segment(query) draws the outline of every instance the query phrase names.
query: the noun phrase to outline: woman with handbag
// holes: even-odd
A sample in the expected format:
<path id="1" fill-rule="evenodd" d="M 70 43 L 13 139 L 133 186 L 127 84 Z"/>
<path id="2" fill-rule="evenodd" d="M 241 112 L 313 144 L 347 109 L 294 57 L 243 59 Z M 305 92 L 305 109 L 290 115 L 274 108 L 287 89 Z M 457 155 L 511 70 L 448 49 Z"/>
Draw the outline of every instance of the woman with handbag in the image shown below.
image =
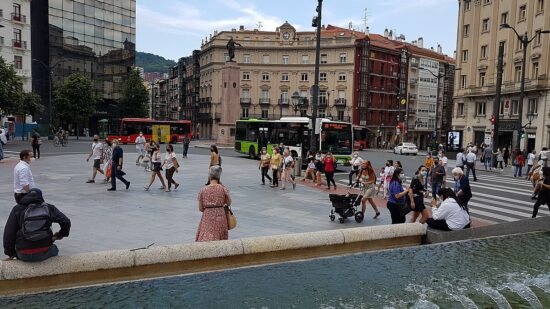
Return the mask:
<path id="1" fill-rule="evenodd" d="M 376 174 L 372 166 L 370 161 L 366 160 L 361 164 L 361 169 L 357 178 L 357 182 L 361 182 L 364 186 L 364 192 L 363 197 L 361 202 L 362 206 L 362 213 L 364 217 L 366 210 L 366 206 L 367 200 L 375 212 L 374 220 L 379 217 L 380 213 L 373 199 L 375 195 L 375 190 Z"/>
<path id="2" fill-rule="evenodd" d="M 229 227 L 228 224 L 228 213 L 230 213 L 231 199 L 230 194 L 228 189 L 220 183 L 222 168 L 218 165 L 210 167 L 209 174 L 210 184 L 201 189 L 198 195 L 199 210 L 202 214 L 201 220 L 196 235 L 196 242 L 208 241 L 227 240 Z"/>
<path id="3" fill-rule="evenodd" d="M 162 185 L 161 189 L 164 189 L 166 193 L 167 191 L 168 193 L 168 189 L 165 184 L 164 179 L 161 173 L 162 169 L 162 166 L 160 150 L 156 145 L 151 147 L 153 147 L 153 152 L 151 160 L 152 162 L 152 169 L 149 184 L 144 187 L 145 191 L 148 191 L 150 187 L 153 183 L 155 179 L 156 175 L 159 179 Z"/>
<path id="4" fill-rule="evenodd" d="M 273 155 L 270 160 L 270 164 L 272 171 L 273 181 L 271 187 L 272 188 L 278 187 L 279 183 L 278 182 L 279 177 L 278 176 L 280 166 L 282 162 L 282 157 L 280 153 L 280 150 L 277 146 L 273 151 Z"/>
<path id="5" fill-rule="evenodd" d="M 406 202 L 406 195 L 408 194 L 408 190 L 404 190 L 401 180 L 400 175 L 403 171 L 398 167 L 393 173 L 390 182 L 388 186 L 388 196 L 387 207 L 391 214 L 392 224 L 406 223 L 406 215 L 410 209 Z"/>
<path id="6" fill-rule="evenodd" d="M 168 185 L 167 192 L 170 192 L 172 183 L 174 185 L 174 191 L 179 187 L 179 183 L 175 182 L 173 178 L 174 173 L 179 171 L 179 164 L 176 158 L 172 145 L 168 144 L 166 147 L 166 152 L 164 161 L 161 167 L 165 169 L 165 174 Z"/>
<path id="7" fill-rule="evenodd" d="M 422 164 L 417 170 L 414 177 L 412 178 L 408 193 L 410 202 L 410 207 L 413 213 L 412 214 L 410 222 L 415 223 L 419 216 L 424 218 L 425 209 L 424 198 L 426 194 L 427 190 L 424 184 L 427 173 L 427 168 Z"/>

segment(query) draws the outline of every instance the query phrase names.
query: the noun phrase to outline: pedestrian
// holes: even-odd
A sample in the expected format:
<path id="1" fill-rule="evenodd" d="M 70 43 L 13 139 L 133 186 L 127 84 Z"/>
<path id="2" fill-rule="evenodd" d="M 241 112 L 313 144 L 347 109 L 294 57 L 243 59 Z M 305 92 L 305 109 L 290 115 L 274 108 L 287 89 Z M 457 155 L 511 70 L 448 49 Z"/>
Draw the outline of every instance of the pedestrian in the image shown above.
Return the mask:
<path id="1" fill-rule="evenodd" d="M 406 178 L 402 164 L 399 160 L 397 160 L 394 165 L 395 170 L 396 169 L 399 168 L 403 171 L 402 172 L 400 175 L 402 183 L 404 183 L 406 182 Z"/>
<path id="2" fill-rule="evenodd" d="M 452 173 L 455 183 L 454 191 L 457 197 L 456 200 L 460 205 L 467 209 L 468 203 L 472 197 L 472 193 L 468 177 L 465 176 L 463 170 L 459 168 L 453 168 Z"/>
<path id="3" fill-rule="evenodd" d="M 434 158 L 434 166 L 432 169 L 431 174 L 431 178 L 432 200 L 432 207 L 436 205 L 437 199 L 437 192 L 438 194 L 440 188 L 442 188 L 443 183 L 443 179 L 445 176 L 445 172 L 444 168 L 440 163 L 438 158 Z"/>
<path id="4" fill-rule="evenodd" d="M 282 160 L 282 157 L 280 153 L 280 149 L 276 146 L 273 151 L 273 155 L 270 160 L 270 164 L 272 171 L 272 175 L 273 179 L 271 187 L 272 188 L 278 187 L 279 183 L 278 182 L 279 177 L 278 176 L 279 171 Z"/>
<path id="5" fill-rule="evenodd" d="M 431 170 L 433 166 L 433 157 L 431 153 L 432 152 L 428 152 L 427 156 L 425 160 L 424 165 L 425 166 L 427 170 L 427 174 L 424 183 L 426 189 L 429 183 L 429 178 L 428 178 L 431 173 Z"/>
<path id="6" fill-rule="evenodd" d="M 535 162 L 536 156 L 536 150 L 533 149 L 532 152 L 527 155 L 527 164 L 526 177 L 528 180 L 530 172 Z"/>
<path id="7" fill-rule="evenodd" d="M 222 169 L 220 165 L 214 165 L 209 168 L 209 185 L 201 189 L 198 195 L 199 210 L 202 214 L 196 235 L 196 241 L 198 242 L 224 240 L 228 239 L 227 213 L 224 206 L 231 206 L 231 199 L 229 190 L 220 183 Z"/>
<path id="8" fill-rule="evenodd" d="M 33 129 L 33 133 L 31 139 L 31 144 L 33 151 L 33 155 L 35 159 L 40 159 L 40 147 L 42 143 L 41 137 L 37 130 L 35 129 Z"/>
<path id="9" fill-rule="evenodd" d="M 484 149 L 483 148 L 482 161 L 483 161 L 485 170 L 487 171 L 488 166 L 489 168 L 489 170 L 492 171 L 492 158 L 493 154 L 492 149 L 489 145 L 486 145 Z"/>
<path id="10" fill-rule="evenodd" d="M 504 157 L 502 152 L 500 148 L 498 148 L 496 152 L 492 152 L 493 156 L 496 158 L 496 162 L 494 166 L 497 170 L 500 165 L 501 173 L 503 170 Z"/>
<path id="11" fill-rule="evenodd" d="M 503 150 L 503 157 L 504 167 L 508 167 L 510 156 L 510 151 L 508 147 L 504 147 Z"/>
<path id="12" fill-rule="evenodd" d="M 190 139 L 189 136 L 185 136 L 183 140 L 183 158 L 187 158 L 187 155 L 190 143 Z"/>
<path id="13" fill-rule="evenodd" d="M 179 183 L 176 182 L 173 178 L 174 173 L 179 173 L 179 164 L 177 160 L 176 155 L 174 152 L 173 146 L 169 143 L 166 147 L 166 151 L 165 158 L 161 167 L 161 169 L 164 168 L 165 170 L 166 181 L 168 186 L 166 192 L 170 192 L 172 183 L 174 186 L 174 191 L 179 187 Z"/>
<path id="14" fill-rule="evenodd" d="M 107 183 L 109 182 L 112 174 L 112 162 L 111 164 L 112 158 L 112 144 L 109 140 L 105 140 L 103 146 L 103 156 L 104 160 L 103 169 L 106 172 L 104 173 L 105 177 L 104 182 Z"/>
<path id="15" fill-rule="evenodd" d="M 265 185 L 265 179 L 266 177 L 269 181 L 270 185 L 272 184 L 273 180 L 268 174 L 270 167 L 271 156 L 267 153 L 267 151 L 266 147 L 262 147 L 260 163 L 259 164 L 259 168 L 261 172 L 262 185 Z"/>
<path id="16" fill-rule="evenodd" d="M 216 145 L 211 145 L 210 148 L 210 153 L 211 151 L 209 166 L 210 167 L 218 165 L 221 166 L 221 158 L 220 156 Z M 208 182 L 204 185 L 208 185 L 209 184 Z"/>
<path id="17" fill-rule="evenodd" d="M 131 183 L 123 177 L 126 173 L 122 170 L 123 166 L 123 149 L 119 145 L 118 139 L 113 139 L 112 144 L 112 156 L 111 167 L 112 171 L 111 178 L 111 188 L 107 189 L 107 191 L 116 191 L 116 180 L 117 178 L 125 184 L 126 191 L 128 190 Z"/>
<path id="18" fill-rule="evenodd" d="M 57 256 L 59 251 L 54 241 L 63 239 L 69 235 L 71 224 L 69 218 L 60 211 L 53 205 L 46 203 L 43 198 L 41 190 L 37 188 L 32 188 L 12 209 L 5 225 L 3 239 L 4 252 L 8 257 L 6 260 L 16 259 L 27 262 L 34 262 L 43 261 L 53 256 Z M 56 223 L 60 225 L 60 230 L 54 234 L 51 229 L 52 223 Z"/>
<path id="19" fill-rule="evenodd" d="M 466 176 L 468 179 L 471 171 L 473 176 L 474 181 L 477 181 L 476 170 L 476 166 L 475 168 L 477 157 L 472 147 L 472 150 L 467 153 L 465 160 L 466 158 Z"/>
<path id="20" fill-rule="evenodd" d="M 447 158 L 445 150 L 442 149 L 441 152 L 439 159 L 440 164 L 443 166 L 444 170 L 444 174 L 442 183 L 442 187 L 445 187 L 446 185 L 446 178 L 448 162 L 448 158 Z"/>
<path id="21" fill-rule="evenodd" d="M 389 191 L 389 186 L 393 173 L 395 170 L 395 168 L 393 164 L 393 160 L 387 160 L 386 165 L 384 169 L 384 179 L 385 177 L 384 186 L 384 193 L 383 195 L 384 199 L 388 197 L 387 196 Z"/>
<path id="22" fill-rule="evenodd" d="M 539 183 L 535 189 L 533 196 L 536 196 L 536 201 L 533 207 L 532 218 L 536 218 L 540 206 L 546 204 L 550 211 L 550 167 L 542 167 L 542 174 L 543 180 Z"/>
<path id="23" fill-rule="evenodd" d="M 149 173 L 152 169 L 152 164 L 151 159 L 155 143 L 152 139 L 148 139 L 150 140 L 146 140 L 146 142 L 144 145 L 145 156 L 142 160 L 142 163 L 145 165 L 144 170 Z"/>
<path id="24" fill-rule="evenodd" d="M 292 170 L 293 172 L 295 162 L 293 158 L 290 154 L 288 148 L 284 150 L 283 159 L 283 165 L 284 167 L 282 175 L 282 186 L 279 190 L 285 190 L 285 185 L 287 181 L 291 183 L 294 191 L 297 183 L 292 179 Z"/>
<path id="25" fill-rule="evenodd" d="M 304 178 L 301 180 L 305 182 L 307 178 L 312 180 L 312 183 L 316 183 L 316 160 L 314 156 L 313 155 L 309 155 L 307 159 L 307 166 Z"/>
<path id="26" fill-rule="evenodd" d="M 7 144 L 7 138 L 5 134 L 5 130 L 1 129 L 0 130 L 0 161 L 4 159 L 3 146 Z"/>
<path id="27" fill-rule="evenodd" d="M 385 176 L 384 169 L 383 166 L 380 170 L 378 177 L 378 186 L 376 194 L 377 197 L 380 191 L 380 190 L 384 188 Z"/>
<path id="28" fill-rule="evenodd" d="M 424 185 L 425 177 L 427 174 L 427 170 L 424 165 L 420 165 L 415 173 L 415 176 L 412 178 L 408 193 L 409 197 L 411 210 L 413 211 L 410 222 L 415 223 L 419 216 L 424 217 L 425 210 L 424 197 L 426 193 L 426 189 Z"/>
<path id="29" fill-rule="evenodd" d="M 280 154 L 284 154 L 285 148 L 284 144 L 281 142 L 279 145 Z"/>
<path id="30" fill-rule="evenodd" d="M 363 218 L 366 211 L 366 206 L 367 200 L 375 212 L 373 219 L 377 219 L 379 217 L 380 213 L 373 199 L 375 195 L 375 190 L 376 174 L 372 166 L 370 161 L 364 160 L 361 165 L 361 168 L 357 177 L 357 182 L 362 182 L 364 191 L 362 193 L 363 197 L 361 201 L 362 206 L 362 210 Z"/>
<path id="31" fill-rule="evenodd" d="M 101 169 L 101 165 L 103 160 L 103 144 L 99 142 L 99 136 L 94 134 L 93 138 L 93 142 L 91 146 L 89 154 L 85 162 L 89 162 L 90 158 L 94 157 L 93 158 L 93 162 L 92 177 L 85 183 L 95 183 L 95 178 L 98 172 L 104 175 L 104 171 Z"/>
<path id="32" fill-rule="evenodd" d="M 315 160 L 316 180 L 316 186 L 321 186 L 322 184 L 322 175 L 325 171 L 324 168 L 325 168 L 320 154 L 319 152 L 316 156 Z"/>
<path id="33" fill-rule="evenodd" d="M 348 176 L 349 176 L 349 184 L 347 185 L 351 186 L 353 185 L 352 180 L 353 179 L 357 178 L 357 176 L 360 172 L 361 167 L 364 161 L 359 155 L 357 151 L 353 153 L 353 156 L 350 162 L 351 165 L 351 169 Z"/>
<path id="34" fill-rule="evenodd" d="M 539 160 L 542 160 L 543 162 L 543 166 L 545 167 L 549 166 L 547 165 L 548 161 L 548 148 L 544 146 L 539 154 Z"/>
<path id="35" fill-rule="evenodd" d="M 158 146 L 154 146 L 153 154 L 151 159 L 152 165 L 152 169 L 149 182 L 148 185 L 144 186 L 145 191 L 148 191 L 153 183 L 156 177 L 158 177 L 159 181 L 160 181 L 162 186 L 161 189 L 162 189 L 166 192 L 168 192 L 168 188 L 165 183 L 164 179 L 161 173 L 162 169 L 162 165 L 160 149 L 156 147 Z"/>
<path id="36" fill-rule="evenodd" d="M 26 149 L 21 151 L 19 155 L 20 161 L 14 168 L 14 196 L 16 203 L 19 203 L 22 198 L 32 189 L 36 187 L 30 165 L 32 158 L 32 154 L 30 150 Z"/>
<path id="37" fill-rule="evenodd" d="M 136 165 L 140 165 L 141 161 L 145 156 L 145 146 L 146 140 L 141 131 L 140 131 L 138 136 L 136 137 L 135 142 L 136 149 L 138 156 L 136 160 Z"/>
<path id="38" fill-rule="evenodd" d="M 463 151 L 464 153 L 464 149 L 462 148 L 460 148 L 459 151 L 456 156 L 456 160 L 455 167 L 457 167 L 463 170 L 464 172 L 464 166 L 466 162 L 466 161 Z"/>
<path id="39" fill-rule="evenodd" d="M 421 224 L 427 223 L 429 228 L 447 231 L 469 228 L 471 223 L 469 214 L 466 208 L 458 203 L 456 200 L 456 195 L 451 188 L 441 188 L 438 194 L 441 196 L 442 202 L 440 206 L 432 211 L 432 208 L 427 208 L 427 218 L 420 221 Z"/>
<path id="40" fill-rule="evenodd" d="M 334 173 L 336 169 L 336 162 L 334 158 L 333 157 L 331 152 L 328 152 L 323 159 L 323 162 L 327 184 L 327 190 L 330 190 L 330 184 L 332 183 L 334 186 L 334 190 L 338 189 L 337 188 L 334 178 Z"/>
<path id="41" fill-rule="evenodd" d="M 406 204 L 406 194 L 408 194 L 408 190 L 404 190 L 400 179 L 400 175 L 403 170 L 399 169 L 395 169 L 390 179 L 388 188 L 388 196 L 387 207 L 390 212 L 392 224 L 398 224 L 406 222 L 406 215 L 403 210 Z"/>
<path id="42" fill-rule="evenodd" d="M 515 159 L 514 160 L 515 164 L 515 168 L 514 177 L 522 177 L 522 171 L 523 167 L 525 164 L 525 158 L 522 151 L 518 150 L 516 153 Z"/>

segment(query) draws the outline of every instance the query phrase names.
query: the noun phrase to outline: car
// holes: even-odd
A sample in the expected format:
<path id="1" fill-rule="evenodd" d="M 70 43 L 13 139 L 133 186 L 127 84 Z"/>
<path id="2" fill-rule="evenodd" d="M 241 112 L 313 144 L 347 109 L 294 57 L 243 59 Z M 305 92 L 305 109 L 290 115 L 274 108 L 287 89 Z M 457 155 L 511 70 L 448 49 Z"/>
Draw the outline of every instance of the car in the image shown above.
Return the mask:
<path id="1" fill-rule="evenodd" d="M 393 152 L 397 154 L 410 154 L 417 155 L 418 151 L 418 150 L 415 144 L 413 143 L 401 143 L 394 147 L 394 151 Z"/>

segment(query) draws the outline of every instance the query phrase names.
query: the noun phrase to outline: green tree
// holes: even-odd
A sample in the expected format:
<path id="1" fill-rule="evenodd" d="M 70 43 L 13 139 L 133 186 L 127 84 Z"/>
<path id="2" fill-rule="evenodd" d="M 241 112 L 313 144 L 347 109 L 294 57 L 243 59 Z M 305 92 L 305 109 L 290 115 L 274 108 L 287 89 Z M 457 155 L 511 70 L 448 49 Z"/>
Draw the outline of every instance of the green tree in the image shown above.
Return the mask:
<path id="1" fill-rule="evenodd" d="M 79 74 L 76 73 L 71 75 L 63 81 L 57 84 L 54 91 L 53 103 L 54 105 L 56 118 L 64 123 L 71 123 L 76 125 L 77 132 L 79 132 L 80 124 L 87 123 L 89 119 L 96 111 L 96 99 L 94 92 L 93 84 L 91 80 Z"/>
<path id="2" fill-rule="evenodd" d="M 0 58 L 0 109 L 7 113 L 17 114 L 17 110 L 21 102 L 23 94 L 23 87 L 22 78 L 16 74 L 16 72 L 13 66 L 8 64 L 1 56 Z"/>
<path id="3" fill-rule="evenodd" d="M 122 98 L 118 101 L 117 112 L 119 118 L 128 117 L 147 117 L 147 106 L 149 98 L 149 95 L 147 90 L 143 83 L 143 80 L 140 76 L 138 70 L 132 69 L 126 82 L 123 91 Z"/>

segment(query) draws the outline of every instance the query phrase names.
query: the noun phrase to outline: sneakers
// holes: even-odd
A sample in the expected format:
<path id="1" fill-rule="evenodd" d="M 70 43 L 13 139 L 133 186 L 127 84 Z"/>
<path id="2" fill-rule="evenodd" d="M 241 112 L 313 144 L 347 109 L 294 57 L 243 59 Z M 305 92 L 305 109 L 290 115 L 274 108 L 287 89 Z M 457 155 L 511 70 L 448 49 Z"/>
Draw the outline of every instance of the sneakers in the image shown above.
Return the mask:
<path id="1" fill-rule="evenodd" d="M 130 186 L 130 182 L 127 182 L 126 186 L 126 190 L 128 190 Z"/>
<path id="2" fill-rule="evenodd" d="M 375 217 L 374 215 L 373 219 L 377 219 L 380 215 L 380 212 L 376 212 Z"/>
<path id="3" fill-rule="evenodd" d="M 116 189 L 114 188 L 111 188 L 107 189 L 107 191 L 116 191 Z"/>
<path id="4" fill-rule="evenodd" d="M 174 187 L 174 190 L 177 190 L 179 186 L 179 183 L 176 183 Z"/>
<path id="5" fill-rule="evenodd" d="M 91 179 L 87 181 L 85 182 L 87 183 L 95 183 L 95 180 L 91 180 Z"/>

